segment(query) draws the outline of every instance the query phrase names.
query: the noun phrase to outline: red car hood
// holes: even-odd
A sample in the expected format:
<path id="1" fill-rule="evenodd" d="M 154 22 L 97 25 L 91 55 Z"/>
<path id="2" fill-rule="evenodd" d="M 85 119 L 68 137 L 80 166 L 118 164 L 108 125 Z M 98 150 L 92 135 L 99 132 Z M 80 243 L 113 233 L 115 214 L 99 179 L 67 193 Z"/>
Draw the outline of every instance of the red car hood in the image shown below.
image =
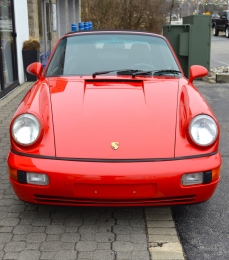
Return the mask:
<path id="1" fill-rule="evenodd" d="M 52 78 L 50 80 L 51 98 L 54 128 L 56 152 L 56 157 L 81 158 L 120 159 L 163 158 L 174 157 L 176 119 L 178 84 L 178 79 L 162 79 L 119 81 L 111 80 L 107 81 L 91 80 L 85 81 L 81 79 L 71 80 Z M 112 142 L 117 142 L 119 147 L 117 150 L 111 149 Z"/>

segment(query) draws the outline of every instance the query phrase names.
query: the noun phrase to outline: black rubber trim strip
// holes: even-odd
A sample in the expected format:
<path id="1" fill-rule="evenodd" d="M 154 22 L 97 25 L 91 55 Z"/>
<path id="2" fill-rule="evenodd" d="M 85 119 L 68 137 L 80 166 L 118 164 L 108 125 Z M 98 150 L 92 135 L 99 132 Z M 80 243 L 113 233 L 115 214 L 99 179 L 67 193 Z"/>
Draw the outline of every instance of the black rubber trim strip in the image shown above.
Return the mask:
<path id="1" fill-rule="evenodd" d="M 75 158 L 61 157 L 47 156 L 35 155 L 31 154 L 27 154 L 15 151 L 12 149 L 11 148 L 11 152 L 17 155 L 34 158 L 44 159 L 57 160 L 71 161 L 88 162 L 95 162 L 114 163 L 124 163 L 143 162 L 151 162 L 170 161 L 183 160 L 188 159 L 192 159 L 206 157 L 212 156 L 217 154 L 219 152 L 218 151 L 210 153 L 199 155 L 186 156 L 170 158 L 154 158 L 126 159 L 115 159 L 95 158 Z"/>

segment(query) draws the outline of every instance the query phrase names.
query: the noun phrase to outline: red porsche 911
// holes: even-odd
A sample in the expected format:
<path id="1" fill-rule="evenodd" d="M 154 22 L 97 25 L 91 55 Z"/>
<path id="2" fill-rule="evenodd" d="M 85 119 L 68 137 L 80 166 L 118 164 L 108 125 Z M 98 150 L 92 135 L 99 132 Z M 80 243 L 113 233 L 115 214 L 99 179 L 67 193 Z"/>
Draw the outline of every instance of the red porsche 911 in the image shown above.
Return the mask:
<path id="1" fill-rule="evenodd" d="M 219 138 L 220 130 L 218 122 L 209 106 L 193 84 L 194 79 L 207 75 L 208 71 L 204 67 L 196 65 L 191 67 L 189 80 L 184 75 L 182 69 L 168 41 L 162 36 L 146 32 L 126 31 L 110 31 L 84 31 L 66 34 L 58 42 L 44 71 L 40 63 L 33 63 L 27 67 L 27 71 L 36 75 L 38 79 L 26 95 L 18 108 L 10 126 L 11 149 L 8 157 L 9 177 L 13 188 L 19 199 L 31 203 L 76 206 L 159 206 L 200 203 L 207 200 L 213 195 L 220 178 L 221 157 L 219 150 Z"/>

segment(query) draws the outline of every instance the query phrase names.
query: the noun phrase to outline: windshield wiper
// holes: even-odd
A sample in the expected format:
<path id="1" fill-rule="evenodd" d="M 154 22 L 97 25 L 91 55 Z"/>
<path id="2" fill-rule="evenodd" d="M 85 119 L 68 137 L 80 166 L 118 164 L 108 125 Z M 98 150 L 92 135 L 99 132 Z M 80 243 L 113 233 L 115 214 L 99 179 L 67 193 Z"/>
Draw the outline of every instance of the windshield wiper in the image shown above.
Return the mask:
<path id="1" fill-rule="evenodd" d="M 161 76 L 159 75 L 172 74 L 180 74 L 181 72 L 182 71 L 167 69 L 169 70 L 158 70 L 154 72 L 154 75 L 158 75 Z"/>
<path id="2" fill-rule="evenodd" d="M 152 71 L 153 73 L 153 75 L 157 75 L 159 76 L 167 74 L 179 74 L 182 72 L 180 71 L 175 70 L 171 70 L 167 69 L 169 70 L 158 70 L 142 71 L 136 72 L 132 74 L 132 77 L 135 77 L 137 75 L 152 75 Z"/>
<path id="3" fill-rule="evenodd" d="M 93 79 L 94 77 L 95 79 L 96 75 L 107 74 L 113 72 L 117 72 L 117 75 L 132 75 L 133 73 L 142 72 L 142 70 L 135 70 L 129 69 L 125 69 L 123 70 L 116 70 L 104 71 L 94 72 L 92 75 Z"/>
<path id="4" fill-rule="evenodd" d="M 117 72 L 117 75 L 132 75 L 130 76 L 134 77 L 138 75 L 152 75 L 153 72 L 153 75 L 157 75 L 159 76 L 167 74 L 180 74 L 181 72 L 182 71 L 167 69 L 169 70 L 151 70 L 147 71 L 141 70 L 125 69 L 123 70 L 114 70 L 106 71 L 94 72 L 92 75 L 93 79 L 94 77 L 95 79 L 96 75 L 107 74 L 113 72 Z"/>

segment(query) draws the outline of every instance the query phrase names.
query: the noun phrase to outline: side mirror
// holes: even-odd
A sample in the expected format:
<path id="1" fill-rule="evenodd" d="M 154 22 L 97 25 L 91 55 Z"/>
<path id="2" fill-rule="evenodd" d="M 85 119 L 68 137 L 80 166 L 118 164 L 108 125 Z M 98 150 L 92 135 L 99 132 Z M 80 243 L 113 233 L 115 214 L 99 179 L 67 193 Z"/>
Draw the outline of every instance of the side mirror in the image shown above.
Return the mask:
<path id="1" fill-rule="evenodd" d="M 28 73 L 36 75 L 38 79 L 41 77 L 42 72 L 43 68 L 41 63 L 39 62 L 33 62 L 35 63 L 31 63 L 27 68 L 27 71 Z"/>
<path id="2" fill-rule="evenodd" d="M 208 75 L 208 71 L 205 67 L 198 65 L 194 65 L 190 67 L 190 71 L 189 75 L 190 75 L 189 79 L 189 83 L 191 83 L 195 80 L 194 79 L 206 76 Z"/>

